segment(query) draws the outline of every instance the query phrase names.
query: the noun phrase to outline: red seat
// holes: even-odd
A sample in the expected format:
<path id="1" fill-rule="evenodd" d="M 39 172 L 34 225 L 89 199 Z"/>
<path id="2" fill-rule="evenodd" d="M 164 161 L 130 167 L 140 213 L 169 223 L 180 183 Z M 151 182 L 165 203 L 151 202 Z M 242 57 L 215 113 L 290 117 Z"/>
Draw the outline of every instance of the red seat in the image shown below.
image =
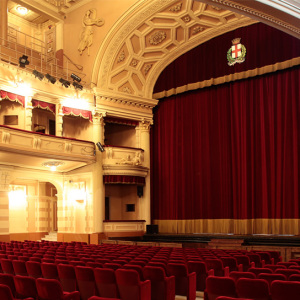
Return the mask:
<path id="1" fill-rule="evenodd" d="M 187 265 L 183 264 L 169 263 L 167 266 L 167 275 L 170 276 L 175 276 L 175 294 L 178 295 L 186 296 L 188 300 L 195 300 L 196 294 L 196 272 L 190 273 L 188 271 Z"/>
<path id="2" fill-rule="evenodd" d="M 289 267 L 294 265 L 295 266 L 299 265 L 295 262 L 278 262 L 277 264 L 279 267 L 279 265 L 281 266 L 285 266 L 286 268 L 290 268 Z"/>
<path id="3" fill-rule="evenodd" d="M 300 281 L 300 274 L 293 274 L 289 276 L 289 281 Z M 279 275 L 283 275 L 281 274 L 276 274 Z"/>
<path id="4" fill-rule="evenodd" d="M 254 267 L 254 262 L 253 265 L 250 261 L 250 258 L 246 255 L 234 255 L 234 256 L 237 260 L 238 265 L 242 264 L 241 265 L 243 266 L 243 270 L 244 272 L 249 271 L 247 270 L 251 267 Z"/>
<path id="5" fill-rule="evenodd" d="M 275 280 L 287 280 L 287 277 L 285 275 L 281 274 L 277 274 L 271 273 L 272 274 L 266 273 L 262 273 L 258 274 L 257 278 L 259 279 L 263 279 L 267 281 L 268 281 L 269 285 L 270 288 L 272 282 Z"/>
<path id="6" fill-rule="evenodd" d="M 124 269 L 117 269 L 115 272 L 117 284 L 118 286 L 120 297 L 123 300 L 151 300 L 151 283 L 149 280 L 143 281 L 145 282 L 140 281 L 139 275 L 136 270 Z"/>
<path id="7" fill-rule="evenodd" d="M 91 297 L 87 300 L 119 300 L 121 299 L 113 298 L 109 298 L 94 296 Z"/>
<path id="8" fill-rule="evenodd" d="M 257 278 L 258 274 L 263 273 L 273 273 L 271 269 L 265 268 L 260 268 L 252 267 L 254 268 L 250 268 L 249 267 L 248 272 L 254 273 Z"/>
<path id="9" fill-rule="evenodd" d="M 228 256 L 230 257 L 220 257 L 220 260 L 222 260 L 223 264 L 224 267 L 228 267 L 229 268 L 229 272 L 234 271 L 241 271 L 243 270 L 243 266 L 242 265 L 238 265 L 237 260 L 236 258 L 232 257 Z"/>
<path id="10" fill-rule="evenodd" d="M 60 281 L 64 292 L 72 292 L 77 290 L 77 283 L 75 271 L 74 266 L 71 265 L 59 264 L 58 263 L 57 267 L 59 278 Z"/>
<path id="11" fill-rule="evenodd" d="M 239 298 L 248 298 L 258 300 L 270 300 L 270 296 L 269 285 L 267 281 L 263 279 L 258 279 L 240 278 L 236 283 L 236 291 Z"/>
<path id="12" fill-rule="evenodd" d="M 12 274 L 12 275 L 16 274 L 14 272 L 13 263 L 12 265 L 12 260 L 3 258 L 1 260 L 1 266 L 3 273 L 8 274 Z"/>
<path id="13" fill-rule="evenodd" d="M 231 297 L 223 296 L 219 296 L 221 297 L 217 297 L 216 300 L 251 300 L 253 299 L 239 298 Z"/>
<path id="14" fill-rule="evenodd" d="M 120 264 L 112 263 L 104 263 L 103 267 L 105 268 L 109 268 L 115 270 L 116 270 L 122 267 Z"/>
<path id="15" fill-rule="evenodd" d="M 249 257 L 251 263 L 252 262 L 254 263 L 256 268 L 261 268 L 263 266 L 264 262 L 263 260 L 262 262 L 260 255 L 259 255 L 255 253 L 250 252 L 245 254 Z"/>
<path id="16" fill-rule="evenodd" d="M 255 279 L 256 277 L 254 273 L 250 272 L 244 272 L 236 271 L 232 271 L 231 273 L 230 271 L 229 277 L 233 278 L 235 282 L 239 279 L 242 278 L 250 278 Z"/>
<path id="17" fill-rule="evenodd" d="M 167 277 L 164 269 L 160 267 L 149 266 L 145 266 L 143 270 L 144 278 L 146 280 L 150 280 L 151 284 L 151 299 L 154 300 L 174 300 L 175 298 L 175 277 L 173 276 Z"/>
<path id="18" fill-rule="evenodd" d="M 215 300 L 217 297 L 222 296 L 237 297 L 235 286 L 235 282 L 232 278 L 228 277 L 210 276 L 208 276 L 206 282 L 206 288 L 204 292 L 204 300 Z"/>
<path id="19" fill-rule="evenodd" d="M 119 294 L 115 275 L 115 271 L 113 269 L 103 268 L 96 268 L 95 270 L 94 268 L 94 273 L 95 281 L 97 289 L 99 295 L 103 297 L 114 298 L 118 298 Z"/>
<path id="20" fill-rule="evenodd" d="M 12 293 L 9 287 L 5 285 L 1 284 L 0 285 L 0 299 L 3 300 L 17 300 L 17 298 L 14 298 Z M 23 299 L 26 300 L 35 300 L 32 298 L 25 298 L 27 299 Z"/>
<path id="21" fill-rule="evenodd" d="M 39 262 L 33 261 L 28 261 L 26 262 L 25 262 L 28 275 L 34 278 L 39 278 L 43 277 L 42 274 L 41 268 L 41 264 Z"/>
<path id="22" fill-rule="evenodd" d="M 292 281 L 278 281 L 276 280 L 272 282 L 271 287 L 271 294 L 272 300 L 294 300 L 299 299 L 300 291 L 300 282 Z"/>
<path id="23" fill-rule="evenodd" d="M 229 268 L 228 267 L 224 268 L 222 260 L 217 258 L 208 258 L 210 259 L 205 259 L 205 261 L 206 267 L 208 271 L 212 269 L 214 270 L 214 276 L 228 276 L 229 272 Z"/>
<path id="24" fill-rule="evenodd" d="M 14 297 L 16 293 L 16 292 L 14 280 L 14 275 L 10 274 L 1 274 L 0 272 L 0 284 L 7 285 L 10 289 L 13 295 Z"/>
<path id="25" fill-rule="evenodd" d="M 205 262 L 201 261 L 188 261 L 187 264 L 188 269 L 189 273 L 191 273 L 195 272 L 196 274 L 196 290 L 199 291 L 204 291 L 206 286 L 206 278 L 207 278 L 209 273 L 208 273 Z"/>
<path id="26" fill-rule="evenodd" d="M 31 297 L 35 299 L 37 299 L 38 295 L 36 285 L 36 279 L 28 276 L 23 276 L 17 275 L 15 276 L 14 277 L 14 281 L 16 290 L 16 294 L 18 298 L 19 297 L 23 299 L 27 297 Z"/>
<path id="27" fill-rule="evenodd" d="M 89 297 L 96 295 L 96 287 L 93 268 L 84 266 L 75 266 L 75 271 L 77 282 L 81 297 L 82 300 L 88 300 Z"/>
<path id="28" fill-rule="evenodd" d="M 36 285 L 38 293 L 38 297 L 44 300 L 80 300 L 80 293 L 77 291 L 72 292 L 68 293 L 69 292 L 63 292 L 62 286 L 61 285 L 59 281 L 54 279 L 49 279 L 40 278 L 36 279 Z"/>
<path id="29" fill-rule="evenodd" d="M 144 281 L 143 270 L 143 268 L 139 265 L 132 265 L 129 263 L 130 264 L 126 264 L 121 267 L 124 269 L 129 269 L 136 270 L 138 273 L 141 281 Z"/>
<path id="30" fill-rule="evenodd" d="M 43 277 L 43 278 L 52 279 L 56 279 L 58 280 L 59 278 L 57 269 L 57 265 L 54 263 L 41 263 L 41 269 Z"/>
<path id="31" fill-rule="evenodd" d="M 282 269 L 287 267 L 283 266 L 277 265 L 266 264 L 265 263 L 264 268 L 268 268 L 269 269 L 273 271 L 271 272 L 273 272 L 278 269 Z"/>
<path id="32" fill-rule="evenodd" d="M 14 270 L 15 275 L 28 276 L 27 270 L 26 267 L 25 261 L 17 260 L 13 260 L 12 263 Z"/>
<path id="33" fill-rule="evenodd" d="M 300 271 L 295 269 L 279 269 L 275 270 L 274 274 L 284 274 L 287 278 L 288 280 L 290 276 L 294 274 L 300 274 Z"/>

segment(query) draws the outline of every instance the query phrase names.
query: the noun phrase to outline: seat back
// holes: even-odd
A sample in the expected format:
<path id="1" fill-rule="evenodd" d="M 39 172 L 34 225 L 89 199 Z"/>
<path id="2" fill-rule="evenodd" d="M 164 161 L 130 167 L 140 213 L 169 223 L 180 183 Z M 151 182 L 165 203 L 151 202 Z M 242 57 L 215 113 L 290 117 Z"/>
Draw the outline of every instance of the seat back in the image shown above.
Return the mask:
<path id="1" fill-rule="evenodd" d="M 271 294 L 272 300 L 280 300 L 295 299 L 299 299 L 300 291 L 300 282 L 290 281 L 282 281 L 276 280 L 272 282 L 271 287 Z"/>
<path id="2" fill-rule="evenodd" d="M 300 274 L 300 271 L 295 269 L 278 269 L 274 271 L 274 274 L 283 274 L 289 279 L 290 276 L 294 274 Z"/>
<path id="3" fill-rule="evenodd" d="M 247 298 L 259 300 L 269 300 L 270 296 L 269 285 L 267 281 L 263 279 L 258 279 L 240 278 L 236 283 L 236 290 L 238 297 L 243 298 Z"/>
<path id="4" fill-rule="evenodd" d="M 43 277 L 49 279 L 57 279 L 58 281 L 59 277 L 58 274 L 57 265 L 53 263 L 41 263 L 41 269 Z"/>
<path id="5" fill-rule="evenodd" d="M 229 277 L 233 278 L 235 282 L 240 278 L 250 278 L 255 279 L 256 277 L 254 273 L 250 272 L 244 272 L 236 271 L 232 271 L 231 273 L 230 271 Z"/>
<path id="6" fill-rule="evenodd" d="M 271 269 L 265 268 L 260 268 L 252 267 L 254 268 L 250 268 L 249 267 L 248 272 L 250 272 L 254 273 L 257 278 L 258 274 L 263 273 L 273 273 Z"/>
<path id="7" fill-rule="evenodd" d="M 77 282 L 81 297 L 82 300 L 87 300 L 92 296 L 96 295 L 96 287 L 93 268 L 84 266 L 75 266 L 75 271 Z"/>
<path id="8" fill-rule="evenodd" d="M 105 268 L 95 268 L 94 270 L 94 274 L 96 286 L 98 293 L 101 297 L 115 298 L 119 298 L 119 294 L 115 275 L 115 271 L 113 269 Z"/>
<path id="9" fill-rule="evenodd" d="M 196 290 L 199 291 L 204 291 L 206 286 L 206 279 L 208 275 L 206 266 L 205 262 L 201 261 L 189 261 L 187 262 L 188 272 L 190 273 L 195 272 L 196 274 Z"/>
<path id="10" fill-rule="evenodd" d="M 141 281 L 140 281 L 138 272 L 136 270 L 126 269 L 117 269 L 115 272 L 117 284 L 118 286 L 120 297 L 123 300 L 136 300 L 151 299 L 151 287 L 149 283 L 147 291 L 145 289 L 141 290 Z"/>
<path id="11" fill-rule="evenodd" d="M 36 284 L 38 295 L 38 297 L 44 300 L 63 300 L 63 292 L 62 287 L 58 280 L 52 279 L 39 278 L 37 279 L 36 280 Z"/>
<path id="12" fill-rule="evenodd" d="M 37 299 L 38 294 L 37 292 L 36 283 L 36 279 L 28 276 L 15 275 L 17 276 L 14 276 L 14 280 L 16 291 L 16 296 L 21 298 L 23 299 L 29 297 L 33 297 L 31 298 Z"/>
<path id="13" fill-rule="evenodd" d="M 1 261 L 1 266 L 3 273 L 8 274 L 12 274 L 12 275 L 16 274 L 14 272 L 13 263 L 12 265 L 12 260 L 4 258 L 2 258 Z"/>
<path id="14" fill-rule="evenodd" d="M 204 299 L 211 300 L 215 300 L 217 297 L 222 296 L 236 297 L 237 295 L 236 293 L 235 282 L 232 278 L 228 277 L 210 276 L 208 276 L 206 282 L 206 288 L 204 294 Z"/>
<path id="15" fill-rule="evenodd" d="M 13 296 L 14 296 L 16 291 L 15 286 L 14 279 L 14 275 L 10 274 L 4 274 L 0 273 L 0 284 L 1 284 L 5 285 L 9 287 L 11 291 Z"/>
<path id="16" fill-rule="evenodd" d="M 13 297 L 12 293 L 9 287 L 5 285 L 1 284 L 0 285 L 0 299 L 3 300 L 14 300 Z"/>
<path id="17" fill-rule="evenodd" d="M 167 266 L 167 272 L 168 276 L 175 276 L 175 291 L 176 295 L 178 295 L 187 296 L 189 292 L 189 288 L 188 271 L 187 267 L 185 264 L 173 263 L 169 263 Z"/>
<path id="18" fill-rule="evenodd" d="M 25 261 L 19 260 L 13 260 L 12 263 L 15 275 L 29 276 L 28 275 L 26 267 Z"/>
<path id="19" fill-rule="evenodd" d="M 33 261 L 29 261 L 25 262 L 28 275 L 34 278 L 39 278 L 43 277 L 41 269 L 41 264 L 39 262 Z"/>
<path id="20" fill-rule="evenodd" d="M 207 258 L 209 259 L 205 259 L 205 261 L 206 267 L 208 271 L 212 269 L 214 270 L 214 275 L 217 276 L 223 276 L 224 274 L 224 269 L 223 264 L 221 260 L 216 258 Z"/>
<path id="21" fill-rule="evenodd" d="M 72 265 L 58 264 L 57 267 L 59 278 L 59 280 L 62 286 L 64 292 L 72 292 L 77 290 L 77 284 L 75 270 L 73 266 Z"/>
<path id="22" fill-rule="evenodd" d="M 269 285 L 270 288 L 272 282 L 275 280 L 287 280 L 287 277 L 286 276 L 282 274 L 266 273 L 261 273 L 259 274 L 258 274 L 257 278 L 259 279 L 263 279 L 267 281 L 268 281 Z"/>

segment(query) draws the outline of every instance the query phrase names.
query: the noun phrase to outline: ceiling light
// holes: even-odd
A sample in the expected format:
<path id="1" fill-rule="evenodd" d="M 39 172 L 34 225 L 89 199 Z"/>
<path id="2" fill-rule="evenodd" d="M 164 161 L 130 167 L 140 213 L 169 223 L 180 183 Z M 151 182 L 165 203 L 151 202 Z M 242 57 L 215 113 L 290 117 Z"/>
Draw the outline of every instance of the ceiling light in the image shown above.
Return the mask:
<path id="1" fill-rule="evenodd" d="M 29 10 L 25 7 L 20 5 L 19 4 L 16 8 L 16 10 L 19 14 L 24 15 L 26 15 L 27 14 Z"/>
<path id="2" fill-rule="evenodd" d="M 78 83 L 74 81 L 72 84 L 76 90 L 77 89 L 82 90 L 83 88 L 83 86 Z"/>
<path id="3" fill-rule="evenodd" d="M 23 68 L 25 68 L 25 66 L 29 64 L 28 57 L 29 56 L 24 55 L 21 57 L 19 57 L 19 66 Z"/>
<path id="4" fill-rule="evenodd" d="M 44 78 L 44 75 L 36 70 L 33 70 L 33 73 L 36 79 L 37 77 L 40 81 L 41 80 Z"/>
<path id="5" fill-rule="evenodd" d="M 62 78 L 61 79 L 60 77 L 59 82 L 61 82 L 64 87 L 68 88 L 70 86 L 70 82 Z"/>
<path id="6" fill-rule="evenodd" d="M 45 76 L 48 80 L 50 82 L 53 84 L 55 84 L 56 80 L 56 78 L 47 73 Z"/>
<path id="7" fill-rule="evenodd" d="M 75 74 L 73 73 L 72 72 L 71 77 L 72 79 L 78 82 L 82 81 L 81 80 L 81 78 Z"/>
<path id="8" fill-rule="evenodd" d="M 45 168 L 46 167 L 50 168 L 51 171 L 56 171 L 57 167 L 59 167 L 65 164 L 63 163 L 65 162 L 55 161 L 49 161 L 42 164 Z"/>

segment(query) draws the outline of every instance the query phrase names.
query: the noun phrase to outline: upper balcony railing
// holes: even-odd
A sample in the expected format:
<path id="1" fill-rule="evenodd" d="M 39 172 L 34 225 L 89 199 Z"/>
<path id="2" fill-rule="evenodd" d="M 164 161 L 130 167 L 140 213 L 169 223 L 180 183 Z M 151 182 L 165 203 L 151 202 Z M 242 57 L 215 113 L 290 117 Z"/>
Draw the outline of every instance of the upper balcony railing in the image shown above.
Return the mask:
<path id="1" fill-rule="evenodd" d="M 58 80 L 61 78 L 72 82 L 71 75 L 73 72 L 82 79 L 80 84 L 89 89 L 89 85 L 84 80 L 86 74 L 81 72 L 77 65 L 69 59 L 57 59 L 54 52 L 49 52 L 45 46 L 43 41 L 21 32 L 9 26 L 8 31 L 8 38 L 6 39 L 0 38 L 0 60 L 19 67 L 19 58 L 24 55 L 28 57 L 29 64 L 23 69 L 29 72 L 36 70 L 44 75 L 48 74 L 57 79 Z"/>

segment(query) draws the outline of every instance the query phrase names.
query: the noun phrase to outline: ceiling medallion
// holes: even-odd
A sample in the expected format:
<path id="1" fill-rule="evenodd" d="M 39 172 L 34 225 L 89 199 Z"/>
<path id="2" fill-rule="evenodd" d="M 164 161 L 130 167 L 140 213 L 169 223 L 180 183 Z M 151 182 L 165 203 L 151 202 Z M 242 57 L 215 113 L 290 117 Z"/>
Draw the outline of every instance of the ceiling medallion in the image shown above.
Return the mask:
<path id="1" fill-rule="evenodd" d="M 166 32 L 162 31 L 158 31 L 156 32 L 150 36 L 150 37 L 149 41 L 151 45 L 156 45 L 162 42 L 167 37 Z"/>
<path id="2" fill-rule="evenodd" d="M 25 7 L 20 5 L 19 4 L 16 8 L 16 10 L 19 14 L 24 15 L 26 15 L 27 14 L 29 10 Z"/>
<path id="3" fill-rule="evenodd" d="M 65 162 L 57 161 L 47 161 L 49 162 L 44 162 L 42 165 L 42 166 L 50 168 L 51 171 L 56 171 L 57 167 L 59 167 L 65 164 L 63 163 Z"/>

